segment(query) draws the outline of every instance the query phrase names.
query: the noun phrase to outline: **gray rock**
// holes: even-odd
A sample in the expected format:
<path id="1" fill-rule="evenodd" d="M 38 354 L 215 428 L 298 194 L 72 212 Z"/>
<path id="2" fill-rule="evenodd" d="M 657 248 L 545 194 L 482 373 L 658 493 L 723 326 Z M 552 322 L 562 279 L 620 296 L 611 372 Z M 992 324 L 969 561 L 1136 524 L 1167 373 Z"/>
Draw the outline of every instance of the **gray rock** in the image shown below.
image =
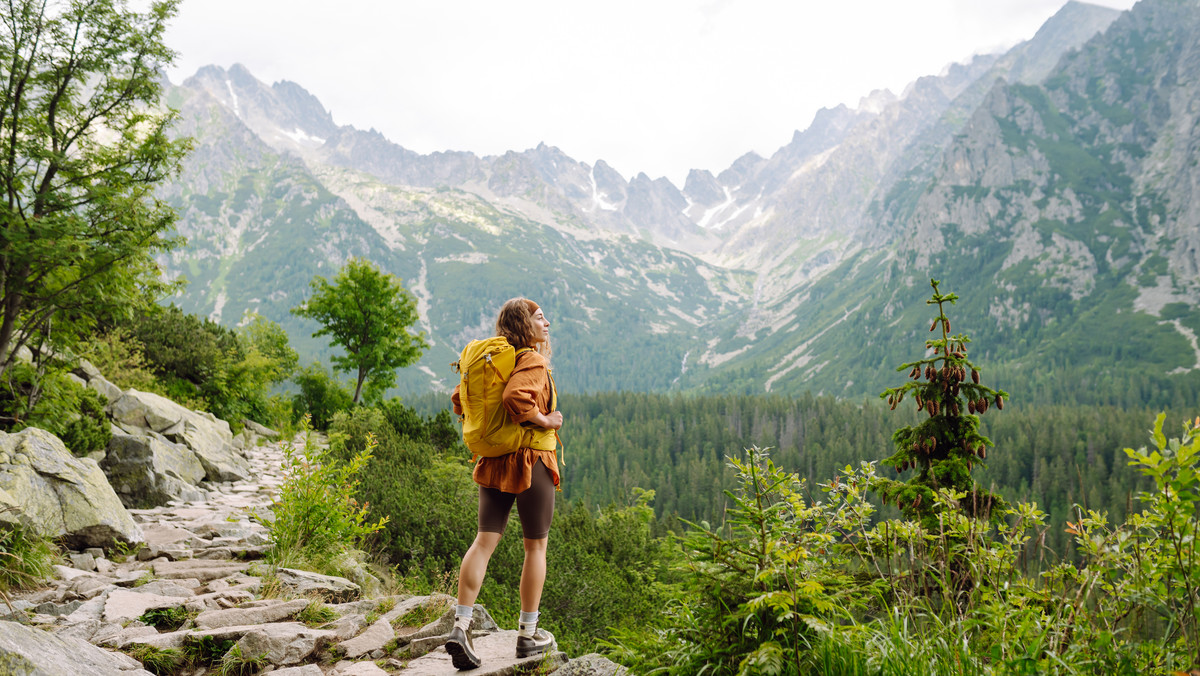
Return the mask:
<path id="1" fill-rule="evenodd" d="M 327 645 L 334 639 L 334 632 L 327 630 L 313 629 L 299 623 L 273 623 L 253 627 L 246 631 L 238 642 L 243 655 L 259 655 L 265 653 L 268 661 L 275 665 L 290 665 L 302 662 L 313 653 Z"/>
<path id="2" fill-rule="evenodd" d="M 509 676 L 517 673 L 519 669 L 529 669 L 536 665 L 541 665 L 544 659 L 547 667 L 553 669 L 566 663 L 566 656 L 561 652 L 555 652 L 545 656 L 537 656 L 521 659 L 515 658 L 515 646 L 517 633 L 514 629 L 489 634 L 472 639 L 475 651 L 486 667 L 486 675 L 491 676 Z M 443 676 L 457 673 L 452 664 L 450 656 L 441 648 L 420 657 L 409 661 L 407 667 L 402 673 L 406 676 Z"/>
<path id="3" fill-rule="evenodd" d="M 88 553 L 70 553 L 67 558 L 71 561 L 73 567 L 79 570 L 86 571 L 96 571 L 96 562 L 94 556 Z"/>
<path id="4" fill-rule="evenodd" d="M 85 602 L 64 618 L 64 623 L 71 624 L 89 620 L 100 621 L 107 601 L 107 595 L 102 595 Z"/>
<path id="5" fill-rule="evenodd" d="M 103 618 L 105 622 L 121 622 L 139 617 L 149 610 L 153 609 L 182 606 L 186 600 L 179 597 L 163 596 L 145 593 L 139 593 L 123 589 L 115 589 L 109 594 L 105 605 Z"/>
<path id="6" fill-rule="evenodd" d="M 388 673 L 371 661 L 361 661 L 347 664 L 343 666 L 339 664 L 332 672 L 334 676 L 386 676 Z"/>
<path id="7" fill-rule="evenodd" d="M 284 602 L 276 602 L 267 606 L 244 608 L 233 608 L 225 610 L 206 611 L 195 618 L 196 627 L 207 629 L 229 626 L 259 624 L 275 622 L 291 617 L 302 610 L 308 605 L 308 601 L 303 599 Z"/>
<path id="8" fill-rule="evenodd" d="M 124 392 L 109 408 L 110 416 L 124 428 L 145 428 L 163 435 L 166 439 L 185 446 L 193 452 L 202 465 L 209 481 L 227 481 L 250 480 L 254 474 L 248 462 L 232 447 L 232 434 L 227 423 L 219 420 L 210 414 L 192 411 L 164 397 L 131 389 Z"/>
<path id="9" fill-rule="evenodd" d="M 162 546 L 180 543 L 196 537 L 191 531 L 166 523 L 149 523 L 142 526 L 146 545 L 153 545 Z"/>
<path id="10" fill-rule="evenodd" d="M 346 658 L 355 658 L 381 648 L 395 637 L 395 633 L 388 620 L 380 618 L 360 635 L 339 644 L 344 650 Z"/>
<path id="11" fill-rule="evenodd" d="M 279 432 L 253 421 L 248 419 L 243 419 L 243 424 L 244 428 L 251 430 L 257 435 L 271 439 L 276 439 L 280 436 Z"/>
<path id="12" fill-rule="evenodd" d="M 227 577 L 235 573 L 245 572 L 248 568 L 248 564 L 240 562 L 222 562 L 198 560 L 186 560 L 184 561 L 164 561 L 152 563 L 154 574 L 162 578 L 195 578 L 202 582 L 206 582 L 220 578 Z"/>
<path id="13" fill-rule="evenodd" d="M 69 595 L 75 598 L 91 599 L 105 593 L 116 583 L 115 579 L 102 576 L 94 575 L 90 576 L 77 578 L 71 581 L 66 588 Z"/>
<path id="14" fill-rule="evenodd" d="M 154 580 L 143 585 L 131 588 L 129 591 L 146 594 L 150 594 L 168 597 L 180 597 L 185 598 L 195 596 L 193 589 L 178 582 L 187 582 L 184 580 Z"/>
<path id="15" fill-rule="evenodd" d="M 83 601 L 78 600 L 62 604 L 47 602 L 38 605 L 33 609 L 35 613 L 49 615 L 57 617 L 66 616 L 70 615 L 82 605 Z"/>
<path id="16" fill-rule="evenodd" d="M 627 668 L 612 661 L 603 656 L 596 653 L 590 653 L 585 655 L 569 660 L 566 665 L 552 672 L 550 676 L 626 676 L 630 673 Z"/>
<path id="17" fill-rule="evenodd" d="M 122 504 L 95 461 L 74 457 L 56 436 L 36 428 L 28 428 L 16 434 L 0 433 L 0 507 L 11 506 L 14 511 L 0 510 L 0 520 L 19 521 L 50 537 L 59 538 L 70 549 L 94 546 L 111 547 L 117 543 L 132 544 L 142 542 L 142 532 Z"/>
<path id="18" fill-rule="evenodd" d="M 109 443 L 106 456 L 101 465 L 114 489 L 128 507 L 143 509 L 166 504 L 172 500 L 200 501 L 204 499 L 205 493 L 194 485 L 206 477 L 205 469 L 195 454 L 185 446 L 146 434 L 122 434 L 113 435 Z"/>
<path id="19" fill-rule="evenodd" d="M 323 673 L 319 667 L 313 664 L 303 665 L 304 666 L 287 667 L 270 672 L 272 676 L 323 676 Z"/>
<path id="20" fill-rule="evenodd" d="M 53 631 L 57 636 L 76 638 L 86 641 L 90 641 L 100 628 L 102 623 L 98 620 L 89 619 L 76 622 L 68 623 L 57 626 Z"/>
<path id="21" fill-rule="evenodd" d="M 346 640 L 352 638 L 358 634 L 367 623 L 365 615 L 358 613 L 352 613 L 342 617 L 334 622 L 330 628 L 335 632 L 338 640 Z"/>
<path id="22" fill-rule="evenodd" d="M 333 576 L 328 576 L 306 571 L 283 568 L 278 568 L 275 573 L 282 586 L 292 593 L 302 596 L 318 595 L 327 602 L 334 603 L 346 602 L 358 598 L 361 593 L 359 586 L 344 578 Z"/>
<path id="23" fill-rule="evenodd" d="M 86 641 L 76 637 L 55 635 L 15 623 L 0 621 L 0 668 L 4 673 L 19 674 L 23 676 L 60 676 L 64 673 L 64 666 L 69 665 L 72 676 L 152 676 L 149 672 L 142 669 L 141 664 L 127 655 L 105 651 L 90 644 Z"/>

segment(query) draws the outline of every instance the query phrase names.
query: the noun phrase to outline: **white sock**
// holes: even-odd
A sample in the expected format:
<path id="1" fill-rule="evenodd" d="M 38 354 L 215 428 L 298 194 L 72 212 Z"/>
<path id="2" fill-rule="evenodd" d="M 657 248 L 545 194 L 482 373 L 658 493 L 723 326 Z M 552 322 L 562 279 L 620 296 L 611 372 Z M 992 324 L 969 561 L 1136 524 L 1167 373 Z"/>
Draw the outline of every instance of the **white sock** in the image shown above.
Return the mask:
<path id="1" fill-rule="evenodd" d="M 461 628 L 465 631 L 469 629 L 473 616 L 473 606 L 467 605 L 456 605 L 455 610 L 455 626 Z"/>
<path id="2" fill-rule="evenodd" d="M 541 612 L 537 611 L 529 612 L 521 611 L 519 621 L 519 636 L 523 636 L 532 638 L 535 634 L 537 629 L 537 623 Z"/>

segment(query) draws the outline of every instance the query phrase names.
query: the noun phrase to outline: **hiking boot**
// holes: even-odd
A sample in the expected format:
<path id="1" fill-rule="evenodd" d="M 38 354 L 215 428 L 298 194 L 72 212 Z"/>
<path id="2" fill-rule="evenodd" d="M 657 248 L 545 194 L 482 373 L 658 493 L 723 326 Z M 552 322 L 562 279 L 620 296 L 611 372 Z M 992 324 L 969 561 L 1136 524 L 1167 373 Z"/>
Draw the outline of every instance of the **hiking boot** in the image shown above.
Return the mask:
<path id="1" fill-rule="evenodd" d="M 553 635 L 549 632 L 539 627 L 532 637 L 522 636 L 518 636 L 516 646 L 516 657 L 520 659 L 543 654 L 556 648 L 556 643 Z"/>
<path id="2" fill-rule="evenodd" d="M 471 635 L 460 627 L 454 626 L 444 647 L 451 656 L 454 667 L 459 670 L 466 670 L 478 668 L 481 664 L 480 658 L 474 653 Z"/>

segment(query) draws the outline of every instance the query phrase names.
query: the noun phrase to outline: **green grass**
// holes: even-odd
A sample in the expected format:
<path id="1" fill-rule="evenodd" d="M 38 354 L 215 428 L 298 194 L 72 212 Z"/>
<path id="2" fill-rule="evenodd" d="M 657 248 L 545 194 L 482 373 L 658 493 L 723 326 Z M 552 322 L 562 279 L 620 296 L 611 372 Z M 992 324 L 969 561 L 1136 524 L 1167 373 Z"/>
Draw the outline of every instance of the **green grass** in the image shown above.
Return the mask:
<path id="1" fill-rule="evenodd" d="M 319 600 L 314 599 L 302 610 L 297 614 L 296 619 L 308 626 L 313 627 L 319 626 L 336 620 L 339 616 L 334 610 Z"/>
<path id="2" fill-rule="evenodd" d="M 444 614 L 448 608 L 448 604 L 442 600 L 430 598 L 414 609 L 395 619 L 392 623 L 394 629 L 405 627 L 422 627 L 436 620 Z"/>
<path id="3" fill-rule="evenodd" d="M 20 524 L 0 524 L 0 591 L 6 591 L 10 589 L 25 589 L 35 587 L 53 575 L 53 566 L 59 559 L 58 549 L 50 540 L 38 534 L 30 528 Z"/>
<path id="4" fill-rule="evenodd" d="M 268 663 L 265 653 L 254 656 L 243 655 L 240 645 L 233 645 L 222 657 L 216 672 L 220 676 L 249 676 L 262 670 Z"/>
<path id="5" fill-rule="evenodd" d="M 179 605 L 174 607 L 150 609 L 137 619 L 159 630 L 173 631 L 182 627 L 196 617 L 197 612 L 188 610 Z"/>
<path id="6" fill-rule="evenodd" d="M 157 676 L 167 676 L 175 673 L 184 664 L 184 653 L 178 649 L 172 648 L 162 649 L 142 644 L 134 644 L 128 651 L 129 655 L 140 662 L 146 670 Z"/>

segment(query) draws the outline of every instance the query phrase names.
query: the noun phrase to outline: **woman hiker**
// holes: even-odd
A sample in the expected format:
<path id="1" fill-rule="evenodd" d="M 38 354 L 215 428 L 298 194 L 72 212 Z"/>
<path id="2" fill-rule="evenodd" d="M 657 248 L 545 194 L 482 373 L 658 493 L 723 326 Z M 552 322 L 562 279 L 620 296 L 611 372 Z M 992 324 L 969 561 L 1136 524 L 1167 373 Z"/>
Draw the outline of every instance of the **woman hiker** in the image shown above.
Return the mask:
<path id="1" fill-rule="evenodd" d="M 519 451 L 492 458 L 479 457 L 472 477 L 479 486 L 477 536 L 462 560 L 459 576 L 455 623 L 445 647 L 458 670 L 480 667 L 480 658 L 475 654 L 469 631 L 475 601 L 479 593 L 489 561 L 505 529 L 514 501 L 516 505 L 524 537 L 525 556 L 520 583 L 521 610 L 515 657 L 522 658 L 546 653 L 556 646 L 553 634 L 537 626 L 540 600 L 546 573 L 546 551 L 554 504 L 554 493 L 560 480 L 554 447 L 546 451 L 523 447 Z M 552 409 L 556 396 L 548 362 L 550 356 L 549 323 L 540 307 L 531 300 L 516 297 L 503 304 L 496 321 L 496 335 L 506 338 L 517 351 L 516 364 L 503 392 L 503 404 L 512 422 L 537 430 L 558 430 L 563 425 L 562 413 Z M 451 400 L 456 414 L 463 413 L 457 386 Z"/>

